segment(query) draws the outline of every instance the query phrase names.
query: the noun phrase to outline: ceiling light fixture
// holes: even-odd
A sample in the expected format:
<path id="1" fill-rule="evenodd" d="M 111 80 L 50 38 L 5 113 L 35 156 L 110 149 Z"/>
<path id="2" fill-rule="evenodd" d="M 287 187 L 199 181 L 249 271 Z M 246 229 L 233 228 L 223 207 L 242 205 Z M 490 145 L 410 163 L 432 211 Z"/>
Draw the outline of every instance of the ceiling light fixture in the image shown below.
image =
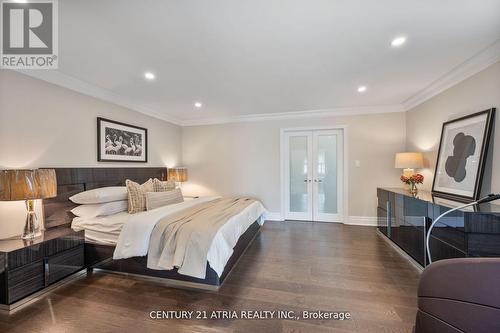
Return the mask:
<path id="1" fill-rule="evenodd" d="M 357 90 L 359 93 L 362 93 L 366 91 L 367 89 L 367 87 L 365 86 L 359 86 Z"/>
<path id="2" fill-rule="evenodd" d="M 399 47 L 406 43 L 406 37 L 402 36 L 394 38 L 391 42 L 391 46 L 394 47 Z"/>
<path id="3" fill-rule="evenodd" d="M 201 108 L 202 107 L 202 103 L 200 102 L 195 102 L 194 105 L 195 108 Z"/>
<path id="4" fill-rule="evenodd" d="M 155 79 L 155 75 L 153 73 L 149 72 L 145 72 L 144 75 L 145 78 L 149 80 L 151 80 Z"/>

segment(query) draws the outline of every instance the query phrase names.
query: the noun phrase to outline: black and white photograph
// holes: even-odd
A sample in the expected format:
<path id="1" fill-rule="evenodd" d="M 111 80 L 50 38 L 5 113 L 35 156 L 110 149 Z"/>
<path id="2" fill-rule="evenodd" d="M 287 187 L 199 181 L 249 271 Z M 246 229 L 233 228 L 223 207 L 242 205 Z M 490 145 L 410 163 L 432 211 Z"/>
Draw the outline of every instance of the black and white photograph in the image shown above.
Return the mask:
<path id="1" fill-rule="evenodd" d="M 492 121 L 495 109 L 490 109 L 447 122 L 443 124 L 438 158 L 433 186 L 433 195 L 449 197 L 462 201 L 470 201 L 478 199 L 481 187 L 482 175 L 487 154 L 488 144 Z"/>
<path id="2" fill-rule="evenodd" d="M 147 129 L 106 119 L 102 118 L 98 118 L 98 161 L 103 162 L 107 161 L 120 162 L 147 162 Z"/>

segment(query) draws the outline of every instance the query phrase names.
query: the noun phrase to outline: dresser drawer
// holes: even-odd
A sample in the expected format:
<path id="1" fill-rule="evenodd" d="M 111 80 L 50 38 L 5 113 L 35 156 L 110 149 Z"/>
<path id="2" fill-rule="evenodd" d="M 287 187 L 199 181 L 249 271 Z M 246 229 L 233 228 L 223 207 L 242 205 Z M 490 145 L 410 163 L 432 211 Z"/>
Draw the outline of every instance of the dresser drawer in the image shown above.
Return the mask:
<path id="1" fill-rule="evenodd" d="M 44 256 L 49 257 L 67 250 L 73 249 L 79 246 L 83 246 L 84 242 L 84 232 L 83 230 L 73 234 L 58 238 L 46 243 L 45 245 L 45 249 Z"/>
<path id="2" fill-rule="evenodd" d="M 461 258 L 467 257 L 466 253 L 442 240 L 431 235 L 430 241 L 430 245 L 432 260 L 435 261 L 444 259 Z"/>
<path id="3" fill-rule="evenodd" d="M 9 253 L 8 256 L 8 265 L 10 269 L 12 269 L 23 266 L 42 259 L 46 257 L 49 257 L 67 250 L 69 250 L 84 244 L 84 231 L 79 232 L 75 232 L 71 234 L 63 236 L 35 245 L 26 247 Z"/>
<path id="4" fill-rule="evenodd" d="M 9 269 L 13 269 L 27 265 L 38 261 L 43 260 L 44 254 L 44 248 L 43 244 L 39 244 L 34 246 L 28 247 L 14 251 L 8 254 L 8 265 Z"/>
<path id="5" fill-rule="evenodd" d="M 7 301 L 10 304 L 18 300 L 43 288 L 44 286 L 44 265 L 42 260 L 28 265 L 8 271 L 8 297 Z"/>
<path id="6" fill-rule="evenodd" d="M 51 284 L 77 271 L 81 270 L 84 266 L 84 245 L 77 246 L 79 247 L 59 253 L 48 258 L 47 272 L 46 273 L 47 279 L 47 283 Z"/>

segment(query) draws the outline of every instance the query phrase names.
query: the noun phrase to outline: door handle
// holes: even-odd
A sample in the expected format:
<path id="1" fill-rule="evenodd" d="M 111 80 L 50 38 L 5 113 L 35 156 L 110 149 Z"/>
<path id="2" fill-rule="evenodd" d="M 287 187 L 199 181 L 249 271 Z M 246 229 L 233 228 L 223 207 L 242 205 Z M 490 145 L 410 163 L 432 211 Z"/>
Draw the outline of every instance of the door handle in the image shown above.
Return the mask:
<path id="1" fill-rule="evenodd" d="M 323 181 L 320 179 L 316 179 L 313 181 L 320 183 Z"/>
<path id="2" fill-rule="evenodd" d="M 311 182 L 311 180 L 309 179 L 304 179 L 304 182 Z"/>

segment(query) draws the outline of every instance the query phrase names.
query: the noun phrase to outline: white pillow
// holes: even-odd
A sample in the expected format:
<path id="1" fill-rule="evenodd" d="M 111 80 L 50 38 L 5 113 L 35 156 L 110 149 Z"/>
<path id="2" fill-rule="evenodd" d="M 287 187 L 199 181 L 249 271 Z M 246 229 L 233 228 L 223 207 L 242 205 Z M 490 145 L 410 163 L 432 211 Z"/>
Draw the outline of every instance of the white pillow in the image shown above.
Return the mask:
<path id="1" fill-rule="evenodd" d="M 184 201 L 182 193 L 180 189 L 177 189 L 164 192 L 145 192 L 146 200 L 146 210 L 150 210 L 158 208 L 163 206 L 180 203 Z"/>
<path id="2" fill-rule="evenodd" d="M 128 207 L 128 200 L 123 200 L 121 201 L 117 201 L 100 204 L 94 204 L 82 205 L 78 206 L 71 210 L 73 214 L 79 217 L 86 218 L 91 218 L 101 216 L 107 216 L 116 214 L 122 212 L 127 211 Z"/>
<path id="3" fill-rule="evenodd" d="M 73 202 L 77 204 L 97 204 L 110 202 L 115 201 L 127 200 L 127 190 L 125 186 L 116 186 L 112 187 L 107 187 L 99 188 L 87 191 L 81 192 L 69 198 Z"/>

